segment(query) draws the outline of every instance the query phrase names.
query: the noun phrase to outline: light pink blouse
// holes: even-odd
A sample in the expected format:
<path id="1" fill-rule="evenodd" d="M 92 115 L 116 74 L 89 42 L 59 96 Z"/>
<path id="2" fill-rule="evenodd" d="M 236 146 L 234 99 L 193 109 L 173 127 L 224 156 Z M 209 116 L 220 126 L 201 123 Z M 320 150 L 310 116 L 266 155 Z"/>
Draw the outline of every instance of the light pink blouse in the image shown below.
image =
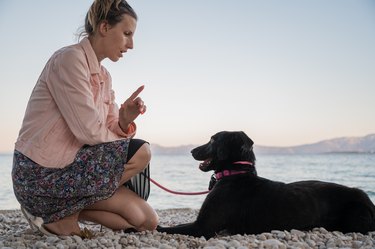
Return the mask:
<path id="1" fill-rule="evenodd" d="M 19 136 L 14 148 L 42 166 L 53 168 L 62 168 L 73 162 L 75 155 L 84 144 L 93 145 L 113 141 L 134 136 L 136 129 L 135 123 L 131 124 L 126 132 L 122 131 L 118 123 L 118 107 L 114 100 L 114 95 L 110 75 L 104 67 L 100 65 L 88 39 L 84 38 L 80 43 L 59 49 L 48 61 L 37 82 L 30 97 Z"/>

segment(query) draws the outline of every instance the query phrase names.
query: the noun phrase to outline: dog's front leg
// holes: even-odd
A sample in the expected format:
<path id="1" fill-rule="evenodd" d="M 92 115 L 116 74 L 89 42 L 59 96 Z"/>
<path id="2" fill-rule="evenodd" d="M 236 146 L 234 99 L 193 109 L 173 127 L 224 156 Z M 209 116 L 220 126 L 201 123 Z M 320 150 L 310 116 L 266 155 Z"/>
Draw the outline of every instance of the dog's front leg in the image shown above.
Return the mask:
<path id="1" fill-rule="evenodd" d="M 195 222 L 191 223 L 189 223 L 177 225 L 178 226 L 168 227 L 164 227 L 158 226 L 157 231 L 160 232 L 165 232 L 169 234 L 178 234 L 187 235 L 195 237 L 199 237 L 203 236 L 207 238 L 207 239 L 215 235 L 216 234 L 211 234 L 204 231 L 203 230 L 201 226 L 200 226 Z"/>

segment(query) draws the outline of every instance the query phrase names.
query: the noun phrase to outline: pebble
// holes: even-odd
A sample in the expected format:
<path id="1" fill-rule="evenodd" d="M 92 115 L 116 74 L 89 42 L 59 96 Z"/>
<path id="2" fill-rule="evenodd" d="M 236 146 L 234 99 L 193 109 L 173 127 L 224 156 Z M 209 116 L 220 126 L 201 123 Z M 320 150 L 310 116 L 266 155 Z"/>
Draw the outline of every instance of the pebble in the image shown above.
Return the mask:
<path id="1" fill-rule="evenodd" d="M 193 248 L 216 249 L 220 248 L 239 249 L 253 248 L 274 249 L 305 249 L 314 248 L 321 249 L 334 248 L 347 249 L 351 248 L 358 249 L 369 249 L 374 248 L 375 242 L 375 231 L 365 235 L 358 233 L 351 233 L 345 234 L 336 231 L 330 232 L 323 228 L 316 228 L 311 231 L 302 231 L 295 229 L 288 231 L 275 230 L 265 233 L 254 235 L 236 235 L 228 236 L 220 235 L 214 238 L 207 240 L 203 237 L 198 238 L 176 234 L 172 235 L 156 232 L 125 233 L 121 231 L 114 231 L 105 228 L 101 231 L 99 225 L 94 225 L 80 224 L 91 230 L 96 234 L 95 238 L 82 240 L 79 236 L 46 236 L 33 232 L 19 210 L 9 210 L 7 211 L 0 211 L 0 249 L 10 249 L 14 248 L 23 249 L 29 248 L 42 249 L 82 249 L 101 248 L 120 249 L 153 248 L 170 249 L 174 248 L 183 249 Z M 194 221 L 198 213 L 198 210 L 188 209 L 170 209 L 168 210 L 157 210 L 160 220 L 161 225 L 169 226 Z"/>
<path id="2" fill-rule="evenodd" d="M 59 242 L 56 246 L 57 249 L 65 249 L 64 245 L 60 243 Z"/>

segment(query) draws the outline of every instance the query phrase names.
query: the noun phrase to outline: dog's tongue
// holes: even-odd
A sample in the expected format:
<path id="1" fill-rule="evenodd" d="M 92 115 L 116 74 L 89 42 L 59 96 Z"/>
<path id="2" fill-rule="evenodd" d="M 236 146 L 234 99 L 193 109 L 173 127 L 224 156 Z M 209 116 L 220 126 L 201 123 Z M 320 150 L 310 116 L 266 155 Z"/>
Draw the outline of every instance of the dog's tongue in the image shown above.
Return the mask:
<path id="1" fill-rule="evenodd" d="M 211 163 L 211 159 L 207 159 L 205 160 L 201 163 L 199 164 L 199 168 L 204 171 L 209 165 Z"/>

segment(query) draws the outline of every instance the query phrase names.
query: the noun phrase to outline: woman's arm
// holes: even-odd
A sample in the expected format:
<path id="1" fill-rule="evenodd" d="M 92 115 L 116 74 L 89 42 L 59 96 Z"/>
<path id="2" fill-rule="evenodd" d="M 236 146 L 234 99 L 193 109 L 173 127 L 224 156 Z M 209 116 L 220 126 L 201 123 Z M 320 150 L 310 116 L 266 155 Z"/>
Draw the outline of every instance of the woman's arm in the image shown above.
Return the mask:
<path id="1" fill-rule="evenodd" d="M 81 50 L 75 49 L 68 49 L 57 55 L 47 78 L 47 84 L 52 95 L 62 115 L 70 129 L 77 139 L 82 143 L 92 145 L 105 142 L 113 141 L 121 138 L 107 127 L 107 120 L 103 120 L 95 104 L 90 81 L 90 72 L 86 60 L 85 55 Z"/>

